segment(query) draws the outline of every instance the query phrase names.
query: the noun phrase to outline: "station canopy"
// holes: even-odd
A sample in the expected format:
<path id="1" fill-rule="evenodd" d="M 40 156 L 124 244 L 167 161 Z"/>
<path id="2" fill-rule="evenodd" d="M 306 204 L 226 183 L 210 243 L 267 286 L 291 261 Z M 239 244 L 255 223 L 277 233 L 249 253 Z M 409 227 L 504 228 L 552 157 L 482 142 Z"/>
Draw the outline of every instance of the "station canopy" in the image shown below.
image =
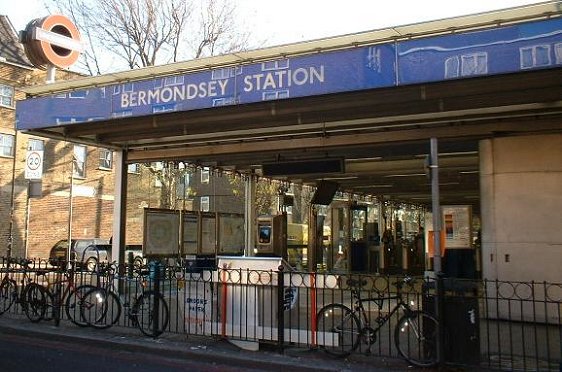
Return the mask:
<path id="1" fill-rule="evenodd" d="M 30 134 L 125 150 L 127 162 L 182 161 L 311 185 L 326 179 L 337 182 L 341 191 L 372 195 L 422 205 L 431 205 L 430 179 L 427 175 L 427 158 L 430 152 L 430 138 L 438 138 L 440 194 L 442 204 L 469 204 L 479 209 L 479 140 L 496 137 L 560 132 L 562 120 L 562 72 L 561 15 L 554 3 L 538 4 L 489 13 L 379 30 L 74 80 L 27 88 L 28 98 L 17 104 L 17 128 Z"/>

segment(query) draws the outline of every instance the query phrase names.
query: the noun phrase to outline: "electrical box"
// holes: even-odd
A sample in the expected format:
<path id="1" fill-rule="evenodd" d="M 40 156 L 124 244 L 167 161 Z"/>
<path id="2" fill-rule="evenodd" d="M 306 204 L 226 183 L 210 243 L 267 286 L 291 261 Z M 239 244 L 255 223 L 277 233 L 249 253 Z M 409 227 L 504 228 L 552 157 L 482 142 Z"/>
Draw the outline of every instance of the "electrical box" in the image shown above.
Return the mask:
<path id="1" fill-rule="evenodd" d="M 285 213 L 280 215 L 270 216 L 262 216 L 257 218 L 257 256 L 274 256 L 287 258 L 287 222 Z"/>

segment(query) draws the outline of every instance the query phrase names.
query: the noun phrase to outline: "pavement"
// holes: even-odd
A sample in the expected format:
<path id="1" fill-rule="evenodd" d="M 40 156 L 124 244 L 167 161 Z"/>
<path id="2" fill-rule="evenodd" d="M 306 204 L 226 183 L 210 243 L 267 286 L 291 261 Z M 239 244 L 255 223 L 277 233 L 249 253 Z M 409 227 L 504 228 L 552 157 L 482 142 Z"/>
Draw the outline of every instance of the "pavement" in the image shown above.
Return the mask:
<path id="1" fill-rule="evenodd" d="M 136 328 L 114 327 L 103 330 L 77 327 L 68 322 L 62 322 L 58 327 L 52 322 L 31 323 L 27 319 L 10 314 L 4 314 L 0 319 L 0 332 L 8 334 L 24 334 L 39 339 L 57 340 L 67 342 L 77 342 L 103 348 L 126 350 L 135 353 L 155 353 L 176 358 L 192 358 L 199 361 L 207 361 L 211 364 L 219 364 L 235 366 L 256 370 L 273 371 L 313 371 L 317 372 L 330 371 L 348 371 L 352 372 L 373 371 L 418 371 L 400 358 L 385 358 L 371 355 L 355 354 L 345 359 L 333 357 L 320 350 L 292 347 L 287 347 L 281 352 L 272 344 L 260 344 L 260 351 L 244 350 L 219 337 L 197 336 L 182 334 L 166 333 L 155 339 L 143 336 Z"/>

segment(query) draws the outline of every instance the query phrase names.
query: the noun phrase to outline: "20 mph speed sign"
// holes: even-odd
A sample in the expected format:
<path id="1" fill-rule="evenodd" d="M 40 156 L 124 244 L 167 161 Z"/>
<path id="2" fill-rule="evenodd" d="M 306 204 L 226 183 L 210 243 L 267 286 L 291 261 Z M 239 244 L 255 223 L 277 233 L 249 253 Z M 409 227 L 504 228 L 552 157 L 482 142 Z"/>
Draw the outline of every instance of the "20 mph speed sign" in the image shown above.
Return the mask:
<path id="1" fill-rule="evenodd" d="M 43 163 L 43 151 L 28 151 L 26 158 L 25 179 L 42 179 Z"/>

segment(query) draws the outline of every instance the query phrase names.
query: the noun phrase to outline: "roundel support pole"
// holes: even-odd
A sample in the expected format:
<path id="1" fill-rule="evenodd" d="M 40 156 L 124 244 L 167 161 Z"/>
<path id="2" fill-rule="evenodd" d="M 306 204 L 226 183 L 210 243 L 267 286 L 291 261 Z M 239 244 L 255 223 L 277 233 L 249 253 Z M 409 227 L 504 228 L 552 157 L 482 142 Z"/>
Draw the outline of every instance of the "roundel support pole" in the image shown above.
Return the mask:
<path id="1" fill-rule="evenodd" d="M 56 68 L 54 65 L 50 64 L 47 66 L 46 82 L 47 84 L 52 83 L 54 83 L 56 79 Z"/>

